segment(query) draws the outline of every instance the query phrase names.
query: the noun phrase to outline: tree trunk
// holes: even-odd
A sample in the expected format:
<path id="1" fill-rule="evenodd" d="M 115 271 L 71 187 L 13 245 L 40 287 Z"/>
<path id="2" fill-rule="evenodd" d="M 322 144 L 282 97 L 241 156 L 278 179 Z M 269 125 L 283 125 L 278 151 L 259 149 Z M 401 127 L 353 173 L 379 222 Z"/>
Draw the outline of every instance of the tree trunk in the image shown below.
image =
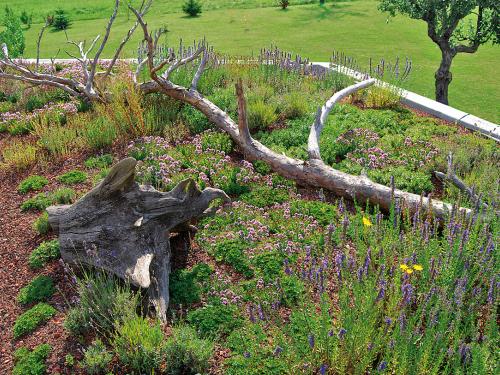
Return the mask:
<path id="1" fill-rule="evenodd" d="M 452 74 L 450 70 L 452 62 L 452 60 L 455 56 L 451 49 L 447 48 L 441 50 L 442 54 L 441 64 L 435 74 L 435 89 L 436 101 L 448 105 L 448 89 L 450 84 L 452 80 Z"/>
<path id="2" fill-rule="evenodd" d="M 128 157 L 115 165 L 105 179 L 96 187 L 72 205 L 54 206 L 47 208 L 50 226 L 59 232 L 61 255 L 66 262 L 78 265 L 87 265 L 105 270 L 142 288 L 148 288 L 150 299 L 160 319 L 165 321 L 169 300 L 169 280 L 171 251 L 170 233 L 186 230 L 192 220 L 208 213 L 209 204 L 215 199 L 220 198 L 226 201 L 230 200 L 223 191 L 210 188 L 200 191 L 192 180 L 185 180 L 170 192 L 163 193 L 149 187 L 139 185 L 134 181 L 136 160 Z"/>

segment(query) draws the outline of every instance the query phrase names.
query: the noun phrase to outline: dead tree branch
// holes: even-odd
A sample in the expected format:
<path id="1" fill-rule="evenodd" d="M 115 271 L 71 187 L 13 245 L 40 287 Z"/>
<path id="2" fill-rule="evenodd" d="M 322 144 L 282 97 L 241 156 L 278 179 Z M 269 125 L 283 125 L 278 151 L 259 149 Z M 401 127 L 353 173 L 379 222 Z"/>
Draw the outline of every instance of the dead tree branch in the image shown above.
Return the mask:
<path id="1" fill-rule="evenodd" d="M 373 182 L 366 176 L 355 176 L 334 169 L 324 163 L 321 158 L 319 148 L 319 137 L 327 117 L 336 103 L 344 97 L 354 93 L 373 84 L 376 80 L 368 79 L 347 88 L 337 93 L 322 107 L 318 111 L 315 122 L 312 124 L 308 143 L 309 160 L 298 160 L 276 153 L 251 137 L 246 118 L 246 101 L 244 95 L 243 85 L 240 80 L 236 85 L 236 91 L 239 107 L 239 120 L 238 124 L 226 113 L 205 97 L 197 90 L 196 85 L 202 74 L 207 63 L 206 58 L 202 58 L 190 88 L 183 87 L 172 82 L 169 78 L 171 72 L 179 67 L 197 59 L 202 53 L 204 57 L 208 47 L 204 41 L 199 43 L 197 49 L 193 49 L 187 56 L 181 56 L 161 62 L 159 66 L 170 65 L 162 76 L 157 75 L 158 67 L 154 62 L 155 53 L 153 39 L 146 23 L 137 11 L 131 9 L 136 16 L 143 30 L 147 47 L 148 65 L 152 81 L 143 83 L 140 87 L 144 93 L 159 92 L 193 106 L 201 112 L 220 129 L 228 133 L 237 144 L 248 160 L 260 160 L 266 162 L 274 171 L 287 178 L 292 179 L 302 184 L 327 189 L 341 196 L 361 202 L 369 201 L 371 204 L 380 206 L 383 210 L 389 210 L 394 198 L 414 212 L 421 205 L 437 218 L 444 219 L 452 209 L 452 205 L 411 193 L 395 189 Z M 461 208 L 467 214 L 471 213 L 469 209 Z"/>
<path id="2" fill-rule="evenodd" d="M 435 170 L 435 175 L 443 182 L 449 182 L 458 188 L 462 192 L 466 193 L 472 203 L 479 206 L 488 207 L 486 203 L 482 202 L 481 197 L 475 193 L 474 189 L 466 185 L 456 174 L 454 170 L 453 161 L 453 156 L 451 152 L 447 156 L 447 174 Z"/>

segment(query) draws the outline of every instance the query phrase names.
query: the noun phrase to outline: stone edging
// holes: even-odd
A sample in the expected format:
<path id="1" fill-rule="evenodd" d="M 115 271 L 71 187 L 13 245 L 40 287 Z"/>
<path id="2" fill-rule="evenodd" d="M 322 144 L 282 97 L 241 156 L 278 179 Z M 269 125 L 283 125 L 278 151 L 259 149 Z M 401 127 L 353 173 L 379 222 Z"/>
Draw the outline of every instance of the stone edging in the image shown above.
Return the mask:
<path id="1" fill-rule="evenodd" d="M 449 106 L 407 90 L 396 89 L 401 91 L 401 102 L 415 109 L 445 120 L 455 123 L 473 131 L 477 131 L 484 135 L 493 139 L 500 143 L 500 126 L 496 124 Z M 311 64 L 333 69 L 341 72 L 356 79 L 362 79 L 364 74 L 342 66 L 337 66 L 331 67 L 329 62 L 314 62 Z M 388 84 L 377 79 L 376 86 L 387 86 Z"/>

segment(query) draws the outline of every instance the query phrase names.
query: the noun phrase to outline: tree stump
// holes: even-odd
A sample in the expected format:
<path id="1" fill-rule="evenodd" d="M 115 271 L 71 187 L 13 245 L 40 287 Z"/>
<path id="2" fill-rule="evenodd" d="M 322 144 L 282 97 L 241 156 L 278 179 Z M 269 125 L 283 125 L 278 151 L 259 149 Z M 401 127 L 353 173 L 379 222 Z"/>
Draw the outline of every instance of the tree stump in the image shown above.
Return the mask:
<path id="1" fill-rule="evenodd" d="M 50 226 L 59 233 L 60 248 L 62 259 L 71 264 L 91 266 L 108 271 L 138 287 L 147 288 L 152 302 L 160 319 L 165 322 L 169 299 L 169 279 L 171 250 L 169 237 L 171 232 L 180 232 L 188 230 L 192 220 L 214 212 L 215 208 L 208 208 L 214 199 L 220 198 L 227 202 L 231 199 L 221 190 L 210 188 L 200 191 L 192 179 L 180 182 L 171 192 L 160 192 L 151 187 L 137 184 L 134 179 L 137 161 L 132 158 L 126 158 L 115 165 L 106 178 L 88 193 L 72 205 L 53 206 L 47 208 Z"/>

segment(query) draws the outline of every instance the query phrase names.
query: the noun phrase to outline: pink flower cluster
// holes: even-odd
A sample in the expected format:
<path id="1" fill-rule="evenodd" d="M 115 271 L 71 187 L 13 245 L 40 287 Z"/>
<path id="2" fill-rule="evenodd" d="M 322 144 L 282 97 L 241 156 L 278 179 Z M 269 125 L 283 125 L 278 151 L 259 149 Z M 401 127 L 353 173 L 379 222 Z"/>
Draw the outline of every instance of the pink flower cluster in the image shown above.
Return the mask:
<path id="1" fill-rule="evenodd" d="M 78 109 L 75 102 L 70 102 L 66 103 L 56 103 L 58 104 L 50 103 L 46 104 L 43 108 L 37 109 L 30 113 L 19 112 L 7 112 L 0 115 L 0 124 L 10 123 L 16 121 L 30 121 L 41 116 L 49 114 L 54 114 L 58 113 L 62 115 L 68 115 L 77 113 Z"/>

